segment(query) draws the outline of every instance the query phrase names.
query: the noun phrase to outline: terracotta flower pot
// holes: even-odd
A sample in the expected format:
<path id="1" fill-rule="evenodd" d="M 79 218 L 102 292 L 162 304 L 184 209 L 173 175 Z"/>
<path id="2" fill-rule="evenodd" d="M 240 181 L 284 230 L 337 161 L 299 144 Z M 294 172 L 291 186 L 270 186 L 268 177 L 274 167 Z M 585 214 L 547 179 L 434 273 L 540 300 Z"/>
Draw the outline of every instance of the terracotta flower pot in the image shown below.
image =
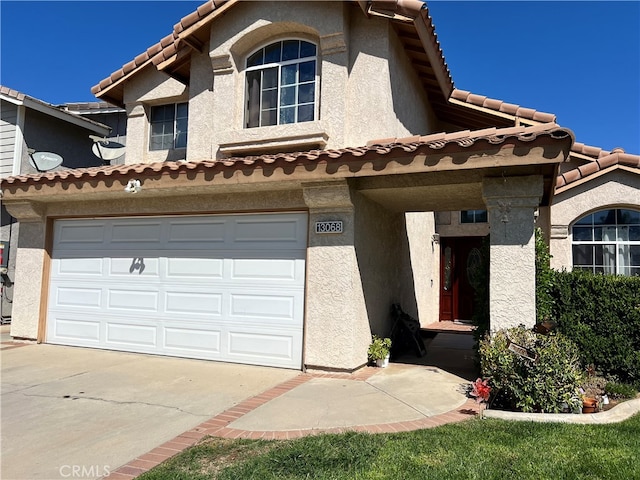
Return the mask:
<path id="1" fill-rule="evenodd" d="M 588 397 L 583 399 L 583 404 L 582 413 L 588 414 L 589 413 L 596 413 L 598 404 L 597 399 Z"/>

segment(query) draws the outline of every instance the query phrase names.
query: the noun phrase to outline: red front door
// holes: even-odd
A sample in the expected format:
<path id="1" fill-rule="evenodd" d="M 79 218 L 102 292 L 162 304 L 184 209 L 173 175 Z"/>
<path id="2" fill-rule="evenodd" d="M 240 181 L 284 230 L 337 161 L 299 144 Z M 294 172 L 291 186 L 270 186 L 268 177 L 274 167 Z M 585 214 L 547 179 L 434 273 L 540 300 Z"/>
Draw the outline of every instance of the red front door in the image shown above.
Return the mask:
<path id="1" fill-rule="evenodd" d="M 452 237 L 441 239 L 440 317 L 440 321 L 471 321 L 473 316 L 475 289 L 473 285 L 477 280 L 478 268 L 482 265 L 481 256 L 482 237 Z"/>

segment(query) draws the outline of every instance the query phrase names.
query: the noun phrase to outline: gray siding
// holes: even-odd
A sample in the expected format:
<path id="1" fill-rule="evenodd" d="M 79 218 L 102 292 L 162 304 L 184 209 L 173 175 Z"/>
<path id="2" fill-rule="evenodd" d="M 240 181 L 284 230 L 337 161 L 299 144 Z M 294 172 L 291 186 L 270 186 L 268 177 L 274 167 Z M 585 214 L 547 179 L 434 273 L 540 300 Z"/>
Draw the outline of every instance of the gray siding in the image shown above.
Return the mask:
<path id="1" fill-rule="evenodd" d="M 12 175 L 17 117 L 17 105 L 2 101 L 0 105 L 0 179 Z"/>

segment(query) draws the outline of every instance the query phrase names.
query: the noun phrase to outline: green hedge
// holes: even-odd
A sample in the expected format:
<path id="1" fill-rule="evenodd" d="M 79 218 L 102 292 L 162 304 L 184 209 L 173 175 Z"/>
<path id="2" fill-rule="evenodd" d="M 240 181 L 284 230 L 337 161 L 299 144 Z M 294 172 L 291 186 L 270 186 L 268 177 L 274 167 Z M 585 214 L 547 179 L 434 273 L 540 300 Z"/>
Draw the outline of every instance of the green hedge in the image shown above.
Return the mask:
<path id="1" fill-rule="evenodd" d="M 552 299 L 550 317 L 558 323 L 558 330 L 578 345 L 583 365 L 592 365 L 607 378 L 615 378 L 624 383 L 640 386 L 640 277 L 631 277 L 594 274 L 578 270 L 573 272 L 555 271 L 550 275 L 548 292 Z"/>

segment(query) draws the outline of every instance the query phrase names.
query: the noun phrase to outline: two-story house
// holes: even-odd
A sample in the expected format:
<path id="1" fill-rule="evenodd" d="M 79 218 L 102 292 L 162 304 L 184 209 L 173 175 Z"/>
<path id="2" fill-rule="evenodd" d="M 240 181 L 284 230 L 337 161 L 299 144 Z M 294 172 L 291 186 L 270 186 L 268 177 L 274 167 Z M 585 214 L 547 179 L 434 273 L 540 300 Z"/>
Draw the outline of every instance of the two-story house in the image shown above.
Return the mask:
<path id="1" fill-rule="evenodd" d="M 12 177 L 2 183 L 7 209 L 30 226 L 32 245 L 17 254 L 30 256 L 14 313 L 11 335 L 53 343 L 284 367 L 351 371 L 363 365 L 372 333 L 386 334 L 391 330 L 390 306 L 397 302 L 424 325 L 440 320 L 466 319 L 469 290 L 477 276 L 478 247 L 475 238 L 488 236 L 491 328 L 535 323 L 534 219 L 557 239 L 563 224 L 569 239 L 571 224 L 587 210 L 569 220 L 548 213 L 561 164 L 572 161 L 593 179 L 595 162 L 602 182 L 610 173 L 627 182 L 633 197 L 608 208 L 637 212 L 638 157 L 614 151 L 616 169 L 595 160 L 594 152 L 575 150 L 573 132 L 556 124 L 555 116 L 455 89 L 425 4 L 417 0 L 338 2 L 252 2 L 208 1 L 175 25 L 172 33 L 92 88 L 97 98 L 127 109 L 126 164 L 56 173 Z M 579 180 L 567 178 L 567 188 L 577 192 Z"/>

